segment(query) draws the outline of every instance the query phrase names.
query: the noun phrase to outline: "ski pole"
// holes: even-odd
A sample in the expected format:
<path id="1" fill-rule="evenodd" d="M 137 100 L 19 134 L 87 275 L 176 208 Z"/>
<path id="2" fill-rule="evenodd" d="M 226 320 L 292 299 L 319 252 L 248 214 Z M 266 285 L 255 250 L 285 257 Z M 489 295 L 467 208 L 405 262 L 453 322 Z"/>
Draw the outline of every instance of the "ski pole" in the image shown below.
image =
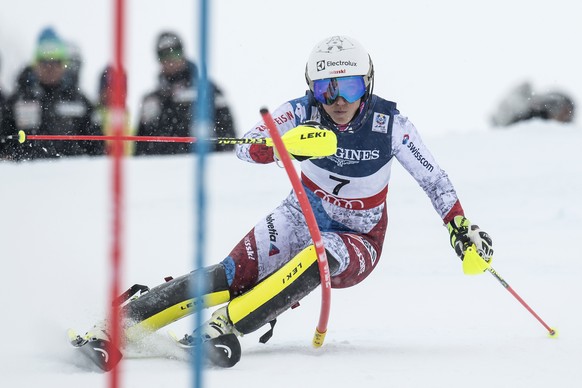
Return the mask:
<path id="1" fill-rule="evenodd" d="M 547 324 L 542 319 L 513 289 L 499 274 L 498 272 L 491 267 L 490 266 L 487 270 L 498 280 L 500 284 L 518 300 L 542 325 L 548 332 L 548 336 L 551 338 L 556 338 L 558 334 L 557 330 L 551 327 Z"/>
<path id="2" fill-rule="evenodd" d="M 260 112 L 264 121 L 273 140 L 275 147 L 286 170 L 302 210 L 318 256 L 318 264 L 322 289 L 322 301 L 319 320 L 315 332 L 312 343 L 314 347 L 318 348 L 322 346 L 326 335 L 329 318 L 331 302 L 331 277 L 327 258 L 320 231 L 316 220 L 303 186 L 297 173 L 292 163 L 291 158 L 279 133 L 275 123 L 270 113 L 266 108 L 262 108 Z"/>
<path id="3" fill-rule="evenodd" d="M 16 135 L 9 135 L 1 137 L 7 140 L 18 140 L 19 144 L 28 141 L 44 140 L 57 141 L 112 141 L 116 140 L 125 141 L 150 142 L 165 142 L 188 143 L 194 143 L 199 140 L 195 137 L 150 136 L 114 135 L 37 135 L 27 134 L 22 130 Z M 270 146 L 273 144 L 271 138 L 220 138 L 208 139 L 209 142 L 223 145 L 230 144 L 264 144 Z"/>
<path id="4" fill-rule="evenodd" d="M 489 262 L 484 260 L 479 254 L 474 244 L 466 247 L 462 260 L 463 260 L 463 270 L 465 274 L 474 275 L 487 271 L 491 273 L 507 291 L 519 301 L 544 327 L 548 332 L 549 338 L 556 338 L 558 334 L 556 329 L 551 327 L 544 322 L 541 318 L 513 289 L 499 274 L 499 273 L 492 268 Z"/>

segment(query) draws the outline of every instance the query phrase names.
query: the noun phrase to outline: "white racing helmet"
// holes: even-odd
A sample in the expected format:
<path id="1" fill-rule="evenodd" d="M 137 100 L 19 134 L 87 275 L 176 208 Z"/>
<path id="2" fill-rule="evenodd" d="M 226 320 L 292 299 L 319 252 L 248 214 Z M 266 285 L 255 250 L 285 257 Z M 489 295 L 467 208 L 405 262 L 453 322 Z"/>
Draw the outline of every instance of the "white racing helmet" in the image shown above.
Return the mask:
<path id="1" fill-rule="evenodd" d="M 322 79 L 355 76 L 363 76 L 368 95 L 370 95 L 373 84 L 374 71 L 373 70 L 373 63 L 368 53 L 359 42 L 352 38 L 345 36 L 332 36 L 323 40 L 316 45 L 312 51 L 307 61 L 305 74 L 307 83 L 312 93 L 314 89 L 314 81 Z"/>

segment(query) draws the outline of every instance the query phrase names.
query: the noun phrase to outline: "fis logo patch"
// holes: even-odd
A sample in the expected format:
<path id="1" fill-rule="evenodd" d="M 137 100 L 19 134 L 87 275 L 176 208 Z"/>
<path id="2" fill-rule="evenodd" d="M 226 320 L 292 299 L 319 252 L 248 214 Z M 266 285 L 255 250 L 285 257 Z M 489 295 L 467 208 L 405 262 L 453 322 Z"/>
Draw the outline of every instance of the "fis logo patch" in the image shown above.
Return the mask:
<path id="1" fill-rule="evenodd" d="M 372 131 L 382 133 L 387 133 L 388 129 L 389 117 L 384 114 L 375 112 L 373 122 Z"/>
<path id="2" fill-rule="evenodd" d="M 408 143 L 409 139 L 409 135 L 407 134 L 406 133 L 403 137 L 402 142 L 403 145 L 406 145 Z"/>
<path id="3" fill-rule="evenodd" d="M 269 254 L 269 256 L 272 256 L 277 254 L 281 251 L 272 243 L 270 243 Z"/>

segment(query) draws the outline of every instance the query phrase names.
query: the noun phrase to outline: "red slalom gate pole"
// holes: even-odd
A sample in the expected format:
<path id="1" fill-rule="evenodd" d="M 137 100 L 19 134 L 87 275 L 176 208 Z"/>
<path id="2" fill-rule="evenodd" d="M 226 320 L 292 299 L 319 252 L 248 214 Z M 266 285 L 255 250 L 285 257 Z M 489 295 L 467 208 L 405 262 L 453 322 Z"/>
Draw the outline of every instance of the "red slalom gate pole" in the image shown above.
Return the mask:
<path id="1" fill-rule="evenodd" d="M 120 292 L 123 232 L 122 227 L 123 211 L 123 168 L 122 164 L 123 144 L 121 140 L 117 139 L 112 144 L 112 156 L 113 160 L 112 169 L 112 187 L 113 209 L 111 259 L 111 283 L 110 294 L 111 306 L 110 311 L 111 343 L 112 349 L 121 349 L 121 315 L 120 308 L 115 302 Z M 113 0 L 114 20 L 114 50 L 113 92 L 111 96 L 111 101 L 107 101 L 112 115 L 111 125 L 114 136 L 119 138 L 122 133 L 125 120 L 125 103 L 126 97 L 123 92 L 122 81 L 123 68 L 125 4 L 124 0 Z M 109 388 L 118 388 L 120 384 L 120 368 L 113 368 L 109 376 Z"/>
<path id="2" fill-rule="evenodd" d="M 322 292 L 320 315 L 312 343 L 314 347 L 318 348 L 322 346 L 326 335 L 329 318 L 331 303 L 331 278 L 327 258 L 320 231 L 313 212 L 300 179 L 294 167 L 290 156 L 282 140 L 272 116 L 266 108 L 262 108 L 260 112 L 272 138 L 275 147 L 285 168 L 304 214 L 311 235 L 313 240 L 318 258 L 318 265 L 320 273 Z"/>

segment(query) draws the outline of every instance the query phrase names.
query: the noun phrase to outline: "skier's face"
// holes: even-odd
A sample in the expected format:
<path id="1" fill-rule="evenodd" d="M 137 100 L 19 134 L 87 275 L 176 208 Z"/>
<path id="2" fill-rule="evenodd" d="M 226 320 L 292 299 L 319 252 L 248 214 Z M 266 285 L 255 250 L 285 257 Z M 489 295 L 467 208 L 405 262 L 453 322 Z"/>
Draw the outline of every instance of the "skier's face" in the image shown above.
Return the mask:
<path id="1" fill-rule="evenodd" d="M 333 104 L 329 105 L 323 104 L 321 105 L 325 111 L 336 124 L 341 125 L 345 125 L 349 123 L 354 117 L 360 106 L 361 98 L 352 103 L 350 103 L 343 98 L 339 96 Z"/>

